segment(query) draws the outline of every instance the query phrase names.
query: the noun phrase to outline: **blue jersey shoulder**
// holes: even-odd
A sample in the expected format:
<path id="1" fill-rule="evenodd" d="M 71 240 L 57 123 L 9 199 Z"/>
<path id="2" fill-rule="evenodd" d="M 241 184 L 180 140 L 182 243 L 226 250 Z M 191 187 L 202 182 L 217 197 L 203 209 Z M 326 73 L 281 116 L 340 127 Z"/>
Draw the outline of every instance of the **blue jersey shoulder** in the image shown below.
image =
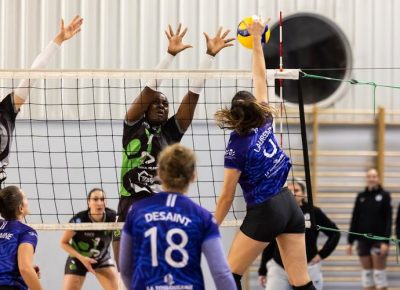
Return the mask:
<path id="1" fill-rule="evenodd" d="M 134 269 L 132 283 L 132 287 L 136 289 L 162 289 L 172 284 L 180 289 L 204 289 L 204 285 L 201 267 L 201 251 L 203 242 L 208 239 L 219 237 L 218 228 L 211 214 L 185 196 L 180 194 L 163 192 L 137 202 L 131 207 L 124 228 L 124 233 L 131 235 L 133 243 Z"/>

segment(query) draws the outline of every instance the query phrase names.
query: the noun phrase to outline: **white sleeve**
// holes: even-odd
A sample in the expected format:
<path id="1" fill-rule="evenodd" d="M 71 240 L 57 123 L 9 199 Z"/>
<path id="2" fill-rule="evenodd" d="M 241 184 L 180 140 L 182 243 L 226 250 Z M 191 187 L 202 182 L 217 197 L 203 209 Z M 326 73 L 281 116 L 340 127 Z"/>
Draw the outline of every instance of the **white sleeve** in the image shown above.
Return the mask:
<path id="1" fill-rule="evenodd" d="M 174 59 L 174 56 L 169 53 L 168 53 L 160 60 L 159 64 L 156 67 L 156 69 L 168 69 L 172 63 Z M 158 87 L 161 85 L 162 81 L 162 79 L 152 79 L 147 82 L 146 86 L 150 88 L 155 91 L 157 91 Z"/>
<path id="2" fill-rule="evenodd" d="M 200 79 L 195 79 L 190 81 L 189 90 L 190 91 L 197 94 L 200 94 L 204 87 L 204 81 L 206 80 L 198 78 Z M 215 57 L 208 54 L 205 54 L 201 59 L 199 65 L 199 70 L 205 70 L 211 68 L 214 58 Z"/>
<path id="3" fill-rule="evenodd" d="M 60 47 L 60 46 L 53 41 L 51 41 L 46 47 L 35 59 L 32 64 L 31 69 L 34 69 L 45 68 L 55 53 L 59 51 Z M 29 94 L 30 90 L 31 87 L 35 84 L 37 80 L 35 79 L 24 79 L 20 81 L 20 82 L 14 93 L 20 98 L 25 100 Z"/>

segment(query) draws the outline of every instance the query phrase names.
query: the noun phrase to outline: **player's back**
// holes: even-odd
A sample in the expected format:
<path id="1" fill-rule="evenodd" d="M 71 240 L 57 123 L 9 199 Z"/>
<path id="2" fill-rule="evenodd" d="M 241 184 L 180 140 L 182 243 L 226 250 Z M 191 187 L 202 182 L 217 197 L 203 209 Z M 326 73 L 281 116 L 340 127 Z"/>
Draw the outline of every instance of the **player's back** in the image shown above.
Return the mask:
<path id="1" fill-rule="evenodd" d="M 0 220 L 0 285 L 12 286 L 13 285 L 18 286 L 22 289 L 28 289 L 19 272 L 18 266 L 17 253 L 19 245 L 26 242 L 31 244 L 35 248 L 37 241 L 37 234 L 32 228 L 16 220 L 8 221 Z"/>
<path id="2" fill-rule="evenodd" d="M 203 276 L 201 270 L 201 248 L 204 241 L 211 238 L 219 237 L 218 229 L 211 214 L 207 211 L 194 203 L 188 197 L 174 193 L 160 193 L 134 204 L 129 213 L 124 229 L 132 238 L 133 243 L 134 267 L 131 289 L 144 289 L 148 290 L 167 289 L 190 289 L 197 290 L 204 289 Z"/>

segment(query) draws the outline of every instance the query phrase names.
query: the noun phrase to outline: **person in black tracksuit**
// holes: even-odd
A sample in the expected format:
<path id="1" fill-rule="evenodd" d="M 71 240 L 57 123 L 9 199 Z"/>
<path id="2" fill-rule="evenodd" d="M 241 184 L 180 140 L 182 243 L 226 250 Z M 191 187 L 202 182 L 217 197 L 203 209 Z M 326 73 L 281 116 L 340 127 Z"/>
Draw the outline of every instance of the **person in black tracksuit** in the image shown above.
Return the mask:
<path id="1" fill-rule="evenodd" d="M 377 169 L 369 169 L 367 172 L 367 185 L 364 191 L 360 192 L 357 196 L 353 210 L 350 227 L 350 231 L 359 233 L 376 235 L 389 238 L 391 236 L 392 216 L 391 200 L 390 193 L 384 190 L 380 184 Z M 352 245 L 357 240 L 357 250 L 362 268 L 362 284 L 365 290 L 373 290 L 378 289 L 382 290 L 387 289 L 388 284 L 385 270 L 387 257 L 389 250 L 389 242 L 372 240 L 358 235 L 349 234 L 348 239 L 348 255 L 352 255 Z"/>
<path id="2" fill-rule="evenodd" d="M 322 290 L 323 286 L 323 282 L 321 268 L 321 261 L 329 256 L 335 250 L 340 238 L 340 233 L 335 231 L 321 230 L 328 238 L 321 249 L 318 251 L 317 242 L 320 230 L 306 228 L 305 236 L 306 244 L 306 250 L 308 266 L 308 271 L 314 285 L 317 290 Z M 258 273 L 261 286 L 268 290 L 280 289 L 279 290 L 291 289 L 287 274 L 284 269 L 278 246 L 276 241 L 269 244 L 263 252 L 261 261 Z M 304 215 L 305 221 L 310 221 L 311 208 L 305 200 L 305 185 L 301 182 L 297 181 L 288 185 L 288 187 L 293 193 Z M 335 223 L 328 218 L 320 208 L 314 206 L 313 210 L 314 212 L 316 224 L 328 228 L 338 229 Z M 267 262 L 272 259 L 272 261 L 267 266 Z"/>

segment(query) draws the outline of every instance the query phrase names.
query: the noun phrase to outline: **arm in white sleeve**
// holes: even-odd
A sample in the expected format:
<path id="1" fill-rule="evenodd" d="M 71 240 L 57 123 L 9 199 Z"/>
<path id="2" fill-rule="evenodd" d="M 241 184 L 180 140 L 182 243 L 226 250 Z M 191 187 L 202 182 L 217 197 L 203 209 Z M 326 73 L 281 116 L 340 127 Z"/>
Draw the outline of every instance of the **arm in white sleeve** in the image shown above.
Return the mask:
<path id="1" fill-rule="evenodd" d="M 169 53 L 166 53 L 166 54 L 156 67 L 156 69 L 168 69 L 172 63 L 174 59 L 174 56 Z M 157 91 L 158 87 L 161 85 L 162 81 L 162 79 L 151 79 L 153 80 L 149 80 L 147 84 L 145 85 L 155 91 Z"/>
<path id="2" fill-rule="evenodd" d="M 45 68 L 55 53 L 59 51 L 60 47 L 60 46 L 53 41 L 51 41 L 41 53 L 37 56 L 32 64 L 31 69 L 36 69 Z M 35 84 L 37 80 L 35 79 L 22 79 L 17 88 L 15 89 L 14 94 L 18 97 L 24 101 L 25 101 L 30 92 L 30 88 Z"/>
<path id="3" fill-rule="evenodd" d="M 195 79 L 190 81 L 189 90 L 190 91 L 197 94 L 200 94 L 204 87 L 204 79 Z M 201 59 L 199 65 L 199 70 L 203 70 L 210 69 L 212 65 L 214 58 L 214 56 L 207 54 L 205 54 Z"/>
<path id="4" fill-rule="evenodd" d="M 217 290 L 236 290 L 237 288 L 233 276 L 227 263 L 222 245 L 221 239 L 219 237 L 206 240 L 202 245 L 202 251 L 205 256 Z"/>

